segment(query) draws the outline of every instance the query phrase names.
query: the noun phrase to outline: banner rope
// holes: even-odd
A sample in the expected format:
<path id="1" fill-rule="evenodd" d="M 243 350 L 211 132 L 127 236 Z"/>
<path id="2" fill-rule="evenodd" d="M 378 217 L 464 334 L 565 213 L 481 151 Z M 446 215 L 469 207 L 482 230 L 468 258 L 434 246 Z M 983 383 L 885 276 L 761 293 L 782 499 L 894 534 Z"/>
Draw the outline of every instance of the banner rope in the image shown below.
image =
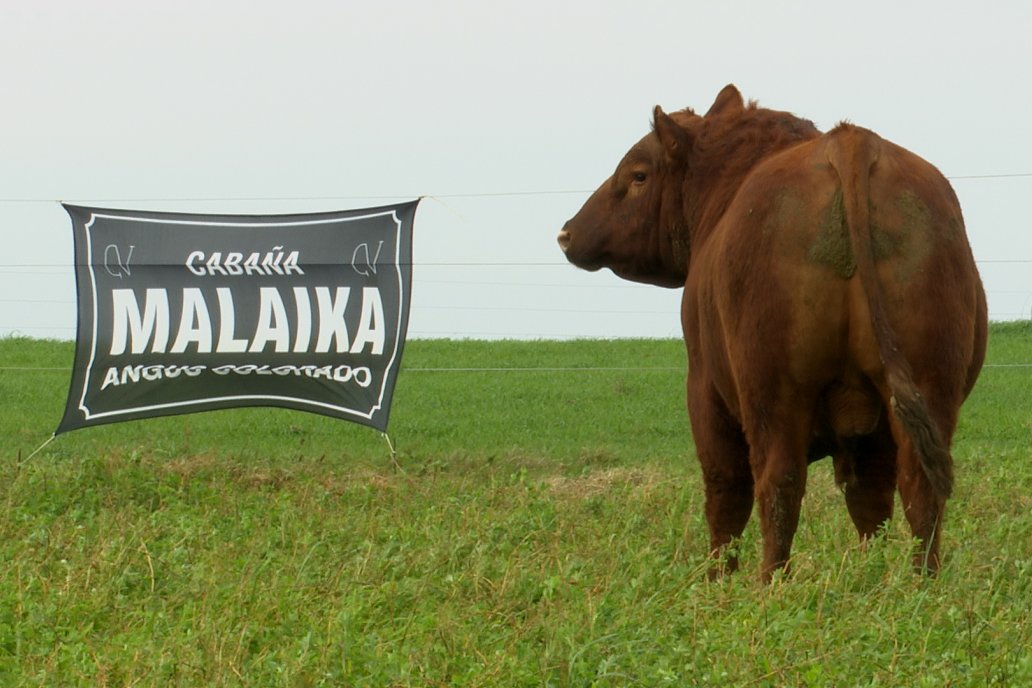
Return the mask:
<path id="1" fill-rule="evenodd" d="M 390 458 L 396 471 L 405 474 L 406 472 L 397 459 L 397 452 L 394 444 L 389 435 L 383 431 L 382 436 L 385 440 L 389 448 Z"/>
<path id="2" fill-rule="evenodd" d="M 56 437 L 56 433 L 54 433 L 39 447 L 23 460 L 18 461 L 18 465 L 21 466 L 28 462 L 37 454 L 53 441 Z"/>
<path id="3" fill-rule="evenodd" d="M 419 199 L 428 198 L 436 202 L 446 209 L 462 222 L 469 225 L 469 219 L 458 211 L 454 207 L 443 201 L 441 197 L 432 195 L 430 196 L 420 196 Z"/>

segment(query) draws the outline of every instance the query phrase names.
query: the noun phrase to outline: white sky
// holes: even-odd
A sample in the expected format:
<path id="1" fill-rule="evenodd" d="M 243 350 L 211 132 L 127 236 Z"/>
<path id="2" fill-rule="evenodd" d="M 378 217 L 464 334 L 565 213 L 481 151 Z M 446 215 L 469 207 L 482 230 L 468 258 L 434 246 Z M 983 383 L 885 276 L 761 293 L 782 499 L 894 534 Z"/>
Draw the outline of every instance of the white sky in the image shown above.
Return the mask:
<path id="1" fill-rule="evenodd" d="M 1028 318 L 1032 309 L 1032 97 L 1032 3 L 1024 2 L 676 2 L 449 1 L 445 2 L 184 1 L 159 4 L 137 0 L 55 1 L 4 2 L 0 11 L 0 218 L 0 333 L 73 339 L 75 316 L 70 222 L 56 201 L 171 211 L 254 213 L 312 211 L 375 205 L 429 194 L 416 216 L 414 286 L 409 337 L 679 336 L 679 291 L 639 286 L 565 265 L 554 235 L 648 127 L 652 106 L 705 109 L 728 81 L 765 106 L 796 112 L 825 129 L 846 118 L 923 155 L 954 180 L 995 320 Z"/>

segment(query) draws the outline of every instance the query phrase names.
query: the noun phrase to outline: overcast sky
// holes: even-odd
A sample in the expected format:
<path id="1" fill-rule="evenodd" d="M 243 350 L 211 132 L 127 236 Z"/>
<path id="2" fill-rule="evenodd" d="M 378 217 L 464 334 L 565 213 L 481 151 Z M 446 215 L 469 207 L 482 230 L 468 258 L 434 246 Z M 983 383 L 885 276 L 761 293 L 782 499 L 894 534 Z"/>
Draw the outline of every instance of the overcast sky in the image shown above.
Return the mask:
<path id="1" fill-rule="evenodd" d="M 71 224 L 57 201 L 156 210 L 245 213 L 298 212 L 369 206 L 426 195 L 415 220 L 414 287 L 409 337 L 679 336 L 679 291 L 632 285 L 605 273 L 586 273 L 564 263 L 555 234 L 648 127 L 652 107 L 706 109 L 722 86 L 733 81 L 747 98 L 809 118 L 826 130 L 844 118 L 872 129 L 931 161 L 951 178 L 965 211 L 968 232 L 986 287 L 993 320 L 1029 318 L 1032 305 L 1032 87 L 1032 2 L 649 2 L 472 1 L 468 2 L 329 2 L 68 0 L 4 3 L 0 13 L 0 238 L 0 333 L 74 339 L 75 314 Z"/>

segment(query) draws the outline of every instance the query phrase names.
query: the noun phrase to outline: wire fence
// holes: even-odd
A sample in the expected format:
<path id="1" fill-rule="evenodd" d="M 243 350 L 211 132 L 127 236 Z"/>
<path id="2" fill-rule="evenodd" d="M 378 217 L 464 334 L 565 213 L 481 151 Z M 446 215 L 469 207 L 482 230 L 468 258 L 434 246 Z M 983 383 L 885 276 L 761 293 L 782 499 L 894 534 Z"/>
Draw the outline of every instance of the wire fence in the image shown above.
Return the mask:
<path id="1" fill-rule="evenodd" d="M 294 195 L 274 196 L 270 195 L 176 196 L 126 196 L 71 198 L 60 199 L 37 197 L 1 197 L 0 203 L 19 204 L 47 204 L 64 202 L 83 204 L 114 203 L 201 203 L 310 202 L 381 200 L 385 201 L 414 198 L 449 199 L 487 198 L 505 198 L 534 196 L 589 195 L 596 189 L 530 190 L 465 192 L 346 195 L 331 194 L 323 195 Z M 1011 172 L 1007 173 L 946 175 L 949 181 L 967 180 L 990 180 L 1032 178 L 1032 172 Z"/>
<path id="2" fill-rule="evenodd" d="M 662 372 L 683 374 L 686 370 L 686 366 L 580 366 L 558 367 L 553 366 L 531 367 L 506 367 L 502 366 L 484 367 L 408 367 L 403 365 L 400 371 L 406 373 L 557 373 L 634 372 Z M 0 366 L 0 372 L 58 372 L 69 373 L 73 370 L 72 366 L 48 367 L 38 366 Z M 983 369 L 1032 369 L 1032 362 L 1026 363 L 988 363 L 983 365 Z"/>
<path id="3" fill-rule="evenodd" d="M 629 283 L 601 284 L 597 281 L 563 282 L 553 270 L 575 272 L 565 260 L 448 259 L 439 257 L 413 262 L 413 313 L 421 316 L 410 321 L 409 336 L 419 338 L 472 338 L 565 339 L 600 336 L 569 326 L 577 319 L 601 321 L 615 318 L 639 321 L 648 318 L 663 324 L 653 326 L 654 336 L 678 337 L 680 329 L 676 310 L 637 295 L 654 288 Z M 0 280 L 10 277 L 37 281 L 6 287 L 0 294 L 0 304 L 8 307 L 0 311 L 0 333 L 33 333 L 43 337 L 73 338 L 76 328 L 71 324 L 74 316 L 75 298 L 63 298 L 47 292 L 61 277 L 70 282 L 75 270 L 69 261 L 14 262 L 0 258 Z M 997 320 L 1032 319 L 1032 279 L 1014 279 L 1014 274 L 1031 274 L 1032 256 L 990 256 L 976 260 L 984 277 L 1007 274 L 1008 280 L 986 279 L 992 317 Z M 324 202 L 353 201 L 382 201 L 412 198 L 419 194 L 381 194 L 375 195 L 215 196 L 146 196 L 86 198 L 73 201 L 84 204 Z M 480 199 L 583 195 L 593 192 L 588 189 L 447 193 L 422 196 L 429 199 Z M 1032 177 L 1032 172 L 956 175 L 947 178 L 977 182 Z M 56 204 L 53 198 L 0 197 L 0 205 Z M 605 300 L 607 306 L 583 305 L 595 291 L 614 296 Z M 506 298 L 486 303 L 485 293 L 506 294 Z M 545 319 L 562 323 L 553 328 L 535 327 Z M 529 281 L 521 272 L 535 269 L 537 277 Z M 584 295 L 577 298 L 562 298 L 558 294 Z M 1002 288 L 994 288 L 991 282 L 999 282 Z"/>
<path id="4" fill-rule="evenodd" d="M 422 316 L 410 324 L 409 335 L 419 338 L 461 338 L 570 339 L 598 336 L 573 330 L 571 321 L 604 323 L 614 318 L 652 323 L 651 333 L 644 336 L 679 336 L 678 309 L 674 306 L 666 310 L 657 304 L 636 305 L 633 298 L 623 298 L 611 306 L 564 303 L 541 295 L 550 289 L 582 292 L 586 298 L 598 290 L 612 291 L 633 297 L 635 286 L 623 287 L 612 285 L 536 285 L 527 299 L 513 298 L 514 303 L 443 302 L 447 298 L 463 298 L 463 290 L 479 296 L 484 290 L 529 289 L 528 285 L 513 285 L 495 281 L 491 282 L 452 280 L 443 283 L 452 288 L 449 292 L 424 290 L 418 278 L 412 287 L 419 304 L 412 308 Z M 76 300 L 72 298 L 60 298 L 3 296 L 0 300 L 0 310 L 10 310 L 14 318 L 0 318 L 0 335 L 33 335 L 51 338 L 72 338 L 77 330 L 74 324 Z M 994 320 L 1032 320 L 1032 288 L 1025 290 L 987 290 L 989 299 L 1007 299 L 1008 303 L 1022 305 L 990 311 Z M 546 317 L 558 325 L 547 330 L 540 326 Z M 70 324 L 53 324 L 64 320 Z"/>

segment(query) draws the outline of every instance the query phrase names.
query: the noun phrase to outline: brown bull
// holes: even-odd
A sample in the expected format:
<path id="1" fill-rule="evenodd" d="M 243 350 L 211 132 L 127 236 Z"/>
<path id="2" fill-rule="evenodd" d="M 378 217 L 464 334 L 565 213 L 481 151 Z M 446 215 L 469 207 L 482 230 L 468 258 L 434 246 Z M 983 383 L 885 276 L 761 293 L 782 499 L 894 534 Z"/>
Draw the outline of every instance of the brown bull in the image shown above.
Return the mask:
<path id="1" fill-rule="evenodd" d="M 764 544 L 763 580 L 788 564 L 810 462 L 830 454 L 851 517 L 863 541 L 891 517 L 897 487 L 908 522 L 920 543 L 914 565 L 927 572 L 937 571 L 944 505 L 954 483 L 950 444 L 960 407 L 976 380 L 986 351 L 986 301 L 966 235 L 959 204 L 948 181 L 928 162 L 867 130 L 844 123 L 823 135 L 808 120 L 744 103 L 735 86 L 727 86 L 704 117 L 687 110 L 668 115 L 656 107 L 653 131 L 631 148 L 616 169 L 558 235 L 560 245 L 571 263 L 593 271 L 606 266 L 622 278 L 683 289 L 682 323 L 688 356 L 688 408 L 704 481 L 714 574 L 737 568 L 737 558 L 727 546 L 742 533 L 756 501 Z"/>

